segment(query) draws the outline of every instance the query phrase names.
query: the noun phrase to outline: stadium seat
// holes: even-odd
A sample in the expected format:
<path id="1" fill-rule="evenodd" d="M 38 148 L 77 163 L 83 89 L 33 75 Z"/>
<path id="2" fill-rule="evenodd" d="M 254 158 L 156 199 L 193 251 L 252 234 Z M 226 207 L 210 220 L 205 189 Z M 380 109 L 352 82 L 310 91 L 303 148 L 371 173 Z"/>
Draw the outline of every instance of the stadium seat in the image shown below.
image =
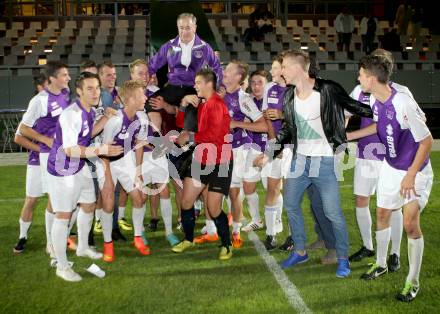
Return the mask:
<path id="1" fill-rule="evenodd" d="M 86 29 L 91 29 L 95 28 L 94 23 L 94 21 L 84 20 L 83 22 L 82 20 L 82 25 L 81 30 Z"/>
<path id="2" fill-rule="evenodd" d="M 302 27 L 305 28 L 309 28 L 314 27 L 313 20 L 303 20 L 302 23 Z"/>
<path id="3" fill-rule="evenodd" d="M 12 25 L 11 29 L 14 30 L 22 30 L 24 29 L 23 22 L 13 22 Z"/>
<path id="4" fill-rule="evenodd" d="M 135 29 L 141 28 L 145 29 L 147 27 L 146 20 L 144 19 L 140 20 L 135 20 L 135 26 L 134 24 Z"/>
<path id="5" fill-rule="evenodd" d="M 296 20 L 288 20 L 287 23 L 287 27 L 292 28 L 294 29 L 298 27 L 298 21 Z"/>
<path id="6" fill-rule="evenodd" d="M 266 51 L 260 51 L 257 53 L 257 57 L 258 61 L 266 62 L 270 62 L 271 60 L 271 56 L 270 52 Z"/>
<path id="7" fill-rule="evenodd" d="M 128 29 L 129 27 L 129 21 L 127 20 L 123 20 L 119 19 L 117 24 L 116 27 L 118 29 L 122 28 L 123 29 Z"/>
<path id="8" fill-rule="evenodd" d="M 48 21 L 46 29 L 57 29 L 61 28 L 59 26 L 59 22 L 57 21 Z"/>
<path id="9" fill-rule="evenodd" d="M 77 29 L 77 23 L 78 22 L 74 21 L 68 20 L 70 21 L 66 21 L 65 24 L 64 29 Z"/>
<path id="10" fill-rule="evenodd" d="M 222 19 L 220 25 L 220 26 L 224 28 L 227 27 L 232 27 L 233 25 L 232 26 L 232 21 L 229 19 Z"/>
<path id="11" fill-rule="evenodd" d="M 339 64 L 337 63 L 326 63 L 325 66 L 325 70 L 334 71 L 338 71 L 339 69 Z"/>
<path id="12" fill-rule="evenodd" d="M 415 63 L 403 63 L 403 70 L 416 70 L 417 68 Z"/>
<path id="13" fill-rule="evenodd" d="M 238 52 L 237 53 L 237 59 L 241 61 L 246 63 L 250 61 L 251 59 L 250 53 L 247 51 L 240 51 Z"/>
<path id="14" fill-rule="evenodd" d="M 262 42 L 251 42 L 251 51 L 255 51 L 256 52 L 260 51 L 264 51 L 264 43 Z"/>
<path id="15" fill-rule="evenodd" d="M 72 54 L 69 54 L 68 57 L 68 63 L 71 64 L 80 64 L 83 60 L 84 59 L 82 55 L 83 54 L 76 54 L 72 52 Z"/>
<path id="16" fill-rule="evenodd" d="M 30 29 L 40 30 L 42 29 L 41 22 L 40 22 L 32 21 L 34 22 L 30 22 L 29 30 Z"/>
<path id="17" fill-rule="evenodd" d="M 328 20 L 318 20 L 318 26 L 321 30 L 321 28 L 325 29 L 329 28 L 329 24 Z"/>
<path id="18" fill-rule="evenodd" d="M 335 60 L 338 61 L 344 61 L 348 60 L 347 53 L 344 51 L 336 51 L 335 54 Z"/>

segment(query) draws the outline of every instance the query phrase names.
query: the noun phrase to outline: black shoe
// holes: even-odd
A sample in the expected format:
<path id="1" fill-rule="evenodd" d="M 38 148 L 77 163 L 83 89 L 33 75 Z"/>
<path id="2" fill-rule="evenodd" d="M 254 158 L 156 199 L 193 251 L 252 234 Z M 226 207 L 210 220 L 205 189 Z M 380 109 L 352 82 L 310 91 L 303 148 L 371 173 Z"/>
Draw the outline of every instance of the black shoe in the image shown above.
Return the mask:
<path id="1" fill-rule="evenodd" d="M 396 299 L 403 302 L 411 302 L 416 297 L 419 290 L 419 287 L 415 286 L 410 283 L 406 283 L 406 284 L 402 292 L 396 295 Z"/>
<path id="2" fill-rule="evenodd" d="M 389 256 L 387 263 L 388 267 L 390 272 L 395 272 L 399 270 L 400 268 L 400 259 L 398 255 L 397 254 L 393 254 Z"/>
<path id="3" fill-rule="evenodd" d="M 360 250 L 350 256 L 349 259 L 350 262 L 355 262 L 360 261 L 363 259 L 367 257 L 373 257 L 375 254 L 375 252 L 376 251 L 367 249 L 365 246 L 362 246 Z"/>
<path id="4" fill-rule="evenodd" d="M 19 254 L 20 254 L 24 251 L 27 240 L 26 238 L 20 238 L 17 243 L 15 247 L 13 249 L 13 253 L 18 255 Z"/>
<path id="5" fill-rule="evenodd" d="M 265 243 L 266 250 L 269 251 L 274 250 L 277 246 L 277 244 L 276 237 L 271 235 L 267 235 Z"/>
<path id="6" fill-rule="evenodd" d="M 388 271 L 388 267 L 382 267 L 376 264 L 373 264 L 367 272 L 360 277 L 361 279 L 368 280 L 373 280 L 381 276 L 386 274 Z"/>
<path id="7" fill-rule="evenodd" d="M 122 240 L 120 241 L 125 242 L 127 241 L 126 237 L 122 234 L 119 228 L 115 229 L 113 229 L 112 232 L 112 237 L 113 241 L 117 241 Z"/>
<path id="8" fill-rule="evenodd" d="M 159 219 L 151 219 L 149 225 L 148 224 L 148 229 L 152 232 L 153 232 L 157 231 L 158 227 L 158 225 Z"/>
<path id="9" fill-rule="evenodd" d="M 284 243 L 280 246 L 279 247 L 280 250 L 285 251 L 292 251 L 294 247 L 294 243 L 292 237 L 289 235 L 286 239 Z"/>

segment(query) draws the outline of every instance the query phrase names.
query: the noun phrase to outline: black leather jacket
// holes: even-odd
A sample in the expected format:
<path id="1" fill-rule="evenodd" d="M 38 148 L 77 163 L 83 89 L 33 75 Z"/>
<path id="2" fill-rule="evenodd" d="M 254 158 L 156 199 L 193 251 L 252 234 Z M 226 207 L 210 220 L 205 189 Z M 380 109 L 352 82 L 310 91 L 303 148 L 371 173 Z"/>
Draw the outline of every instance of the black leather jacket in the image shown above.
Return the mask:
<path id="1" fill-rule="evenodd" d="M 321 118 L 324 132 L 328 141 L 333 147 L 333 151 L 345 149 L 345 145 L 341 147 L 342 144 L 346 144 L 346 137 L 344 109 L 351 113 L 364 117 L 372 118 L 373 114 L 370 106 L 364 104 L 350 97 L 341 85 L 333 81 L 316 78 L 313 89 L 320 93 Z M 293 144 L 293 155 L 295 155 L 297 146 L 297 127 L 295 121 L 294 105 L 295 91 L 294 93 L 295 86 L 289 86 L 285 92 L 283 105 L 284 119 L 282 127 L 277 135 L 275 144 L 273 149 L 275 158 L 280 153 L 286 144 Z"/>

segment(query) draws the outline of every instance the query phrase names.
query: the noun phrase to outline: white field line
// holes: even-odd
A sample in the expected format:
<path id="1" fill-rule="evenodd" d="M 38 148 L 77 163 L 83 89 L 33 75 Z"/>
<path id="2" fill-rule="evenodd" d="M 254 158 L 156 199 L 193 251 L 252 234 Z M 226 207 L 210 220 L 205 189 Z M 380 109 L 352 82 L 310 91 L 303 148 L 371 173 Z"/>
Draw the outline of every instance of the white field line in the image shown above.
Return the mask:
<path id="1" fill-rule="evenodd" d="M 248 233 L 248 237 L 253 243 L 256 250 L 265 263 L 267 267 L 274 277 L 286 296 L 291 306 L 299 313 L 313 313 L 307 306 L 304 301 L 301 297 L 297 288 L 289 279 L 285 273 L 278 264 L 276 260 L 270 255 L 266 249 L 263 244 L 259 239 L 255 232 L 252 231 Z"/>

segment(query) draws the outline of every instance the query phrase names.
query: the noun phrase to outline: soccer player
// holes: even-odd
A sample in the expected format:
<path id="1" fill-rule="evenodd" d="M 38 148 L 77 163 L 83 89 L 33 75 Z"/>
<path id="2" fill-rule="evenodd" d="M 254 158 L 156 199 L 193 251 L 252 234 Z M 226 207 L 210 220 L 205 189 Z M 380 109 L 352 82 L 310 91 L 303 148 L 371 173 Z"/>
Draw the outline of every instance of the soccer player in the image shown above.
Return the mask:
<path id="1" fill-rule="evenodd" d="M 98 105 L 100 93 L 100 83 L 97 75 L 85 71 L 76 80 L 75 85 L 78 98 L 62 112 L 56 125 L 54 141 L 49 154 L 47 167 L 48 175 L 48 191 L 56 217 L 55 217 L 52 228 L 52 239 L 57 265 L 56 275 L 67 281 L 79 281 L 83 278 L 68 265 L 66 253 L 66 247 L 68 232 L 68 225 L 73 211 L 79 202 L 80 208 L 77 221 L 78 229 L 78 246 L 76 254 L 94 259 L 102 258 L 102 254 L 95 251 L 88 246 L 88 235 L 92 224 L 96 199 L 90 169 L 85 164 L 85 159 L 105 154 L 111 156 L 121 154 L 122 147 L 110 145 L 103 145 L 99 147 L 89 146 L 93 136 L 100 132 L 109 117 L 102 118 L 94 127 L 94 112 L 91 107 Z"/>
<path id="2" fill-rule="evenodd" d="M 49 152 L 53 142 L 55 134 L 55 128 L 61 113 L 70 103 L 68 84 L 70 80 L 67 65 L 57 61 L 49 61 L 45 67 L 45 74 L 49 81 L 48 87 L 32 98 L 19 126 L 19 133 L 31 140 L 38 142 L 40 149 L 39 159 L 41 170 L 41 176 L 42 192 L 47 194 L 47 163 Z M 54 256 L 52 244 L 51 230 L 54 217 L 49 196 L 48 204 L 45 213 L 45 222 L 47 243 L 45 251 L 53 257 Z"/>
<path id="3" fill-rule="evenodd" d="M 112 226 L 113 209 L 115 204 L 115 185 L 119 182 L 121 186 L 131 197 L 133 206 L 133 211 L 132 215 L 134 231 L 134 245 L 141 255 L 150 255 L 150 248 L 144 242 L 142 237 L 145 206 L 140 187 L 140 179 L 143 150 L 142 142 L 145 142 L 147 138 L 147 118 L 144 112 L 144 106 L 147 99 L 145 95 L 145 85 L 142 81 L 125 81 L 119 90 L 120 99 L 124 105 L 124 108 L 118 111 L 117 115 L 111 118 L 103 129 L 103 143 L 106 144 L 116 143 L 124 148 L 124 152 L 118 155 L 104 159 L 104 169 L 101 168 L 101 174 L 99 178 L 102 197 L 103 197 L 103 210 L 101 218 L 104 240 L 104 261 L 109 262 L 114 261 L 114 252 L 111 232 Z"/>
<path id="4" fill-rule="evenodd" d="M 384 158 L 385 148 L 376 134 L 359 139 L 358 144 L 358 155 L 356 161 L 354 175 L 354 193 L 356 196 L 356 217 L 361 236 L 364 245 L 356 252 L 350 256 L 350 261 L 359 261 L 366 257 L 374 256 L 373 242 L 371 233 L 372 223 L 369 206 L 370 196 L 374 194 L 377 188 L 378 175 Z M 392 245 L 390 254 L 387 263 L 389 271 L 394 272 L 400 268 L 400 247 L 403 229 L 403 220 L 402 209 L 391 212 L 391 241 Z M 371 94 L 363 92 L 361 86 L 357 85 L 351 93 L 351 97 L 369 105 L 373 106 L 376 100 Z M 394 67 L 394 62 L 391 53 L 382 49 L 377 49 L 370 54 L 383 56 L 388 59 L 390 64 Z M 390 81 L 391 86 L 398 91 L 406 94 L 412 98 L 414 98 L 412 94 L 407 87 Z M 361 129 L 374 123 L 372 119 L 361 118 Z M 391 67 L 390 72 L 394 71 Z"/>
<path id="5" fill-rule="evenodd" d="M 344 147 L 346 143 L 344 109 L 363 116 L 372 116 L 371 108 L 350 98 L 340 85 L 332 81 L 309 77 L 310 58 L 308 54 L 301 50 L 289 50 L 283 55 L 282 74 L 288 84 L 293 84 L 285 91 L 284 102 L 284 123 L 273 144 L 282 146 L 275 148 L 275 158 L 286 143 L 293 143 L 293 155 L 290 173 L 285 182 L 284 191 L 284 204 L 288 214 L 292 237 L 295 244 L 295 249 L 286 260 L 281 263 L 284 269 L 309 260 L 305 247 L 306 239 L 301 203 L 305 191 L 312 183 L 318 189 L 322 202 L 324 212 L 330 221 L 335 236 L 338 261 L 336 276 L 340 278 L 345 278 L 351 273 L 348 258 L 348 235 L 344 216 L 341 209 L 338 185 L 334 167 L 335 161 L 335 152 Z M 266 159 L 262 156 L 260 160 Z"/>
<path id="6" fill-rule="evenodd" d="M 252 140 L 248 132 L 267 132 L 268 128 L 262 113 L 257 107 L 250 95 L 246 93 L 241 89 L 241 85 L 246 77 L 248 70 L 248 65 L 239 61 L 233 60 L 225 68 L 223 82 L 226 88 L 226 92 L 224 100 L 228 107 L 229 113 L 231 117 L 231 122 L 230 126 L 232 134 L 232 142 L 234 165 L 233 169 L 231 186 L 229 196 L 230 196 L 233 218 L 232 243 L 235 248 L 240 248 L 243 244 L 240 234 L 242 211 L 242 201 L 239 195 L 241 185 L 246 190 L 247 183 L 243 180 L 245 171 L 254 165 L 247 161 L 247 155 L 251 147 Z"/>
<path id="7" fill-rule="evenodd" d="M 429 156 L 433 141 L 431 134 L 425 123 L 426 119 L 424 114 L 414 99 L 405 93 L 399 92 L 389 84 L 392 66 L 390 61 L 382 56 L 372 55 L 362 58 L 360 62 L 359 79 L 363 92 L 371 93 L 376 100 L 374 107 L 374 119 L 376 123 L 349 135 L 350 140 L 377 133 L 380 140 L 385 146 L 386 150 L 385 158 L 380 170 L 377 191 L 377 230 L 376 234 L 377 250 L 376 261 L 371 267 L 361 278 L 367 280 L 375 279 L 387 272 L 386 257 L 391 234 L 390 221 L 392 211 L 403 208 L 404 227 L 408 237 L 408 249 L 409 271 L 403 290 L 396 296 L 398 300 L 406 302 L 412 301 L 416 296 L 420 288 L 419 277 L 423 254 L 424 242 L 420 224 L 420 213 L 427 204 L 433 181 L 433 174 Z"/>
<path id="8" fill-rule="evenodd" d="M 244 194 L 248 204 L 251 220 L 247 225 L 242 228 L 243 231 L 248 232 L 263 228 L 264 224 L 260 216 L 259 207 L 259 197 L 256 191 L 257 182 L 261 180 L 261 168 L 255 167 L 253 165 L 253 161 L 255 157 L 264 152 L 267 139 L 267 133 L 253 132 L 248 132 L 252 140 L 252 146 L 248 151 L 246 163 L 250 164 L 251 166 L 247 168 L 244 174 L 243 185 Z M 263 99 L 265 88 L 269 78 L 269 72 L 262 70 L 258 70 L 251 73 L 249 79 L 252 98 L 258 109 L 258 110 L 263 111 L 262 105 L 264 100 Z M 266 187 L 264 183 L 262 184 Z"/>
<path id="9" fill-rule="evenodd" d="M 209 216 L 213 219 L 221 239 L 221 247 L 219 255 L 219 260 L 229 260 L 232 256 L 231 243 L 227 216 L 222 210 L 222 204 L 223 196 L 229 194 L 232 171 L 232 148 L 226 141 L 229 134 L 230 120 L 228 109 L 225 103 L 215 91 L 217 80 L 215 73 L 207 68 L 196 73 L 195 86 L 198 95 L 187 96 L 183 99 L 198 108 L 198 132 L 194 134 L 183 130 L 177 139 L 178 145 L 183 145 L 188 142 L 196 144 L 191 164 L 184 172 L 184 181 L 181 218 L 185 236 L 184 240 L 171 249 L 178 254 L 194 246 L 193 242 L 195 222 L 195 216 L 194 203 L 203 190 L 207 189 L 206 206 Z M 204 103 L 199 103 L 199 97 L 205 99 Z"/>

